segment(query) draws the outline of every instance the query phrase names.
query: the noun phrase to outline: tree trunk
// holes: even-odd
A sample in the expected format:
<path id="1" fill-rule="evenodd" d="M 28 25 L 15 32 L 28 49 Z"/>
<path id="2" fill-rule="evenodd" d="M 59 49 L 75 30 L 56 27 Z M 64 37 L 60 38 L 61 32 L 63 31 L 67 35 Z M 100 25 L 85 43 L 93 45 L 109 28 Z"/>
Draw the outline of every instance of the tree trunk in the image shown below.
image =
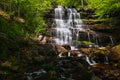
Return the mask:
<path id="1" fill-rule="evenodd" d="M 84 0 L 81 0 L 81 4 L 83 8 L 84 6 Z"/>

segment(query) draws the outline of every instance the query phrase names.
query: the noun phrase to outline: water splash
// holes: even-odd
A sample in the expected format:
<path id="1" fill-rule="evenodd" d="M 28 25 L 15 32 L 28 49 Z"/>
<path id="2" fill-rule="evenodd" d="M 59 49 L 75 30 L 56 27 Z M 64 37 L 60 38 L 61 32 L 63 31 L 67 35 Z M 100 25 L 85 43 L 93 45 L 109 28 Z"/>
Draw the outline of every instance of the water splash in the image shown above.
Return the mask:
<path id="1" fill-rule="evenodd" d="M 89 65 L 95 65 L 96 63 L 92 58 L 90 61 L 90 59 L 86 54 L 85 58 L 86 56 L 86 61 L 87 61 Z"/>

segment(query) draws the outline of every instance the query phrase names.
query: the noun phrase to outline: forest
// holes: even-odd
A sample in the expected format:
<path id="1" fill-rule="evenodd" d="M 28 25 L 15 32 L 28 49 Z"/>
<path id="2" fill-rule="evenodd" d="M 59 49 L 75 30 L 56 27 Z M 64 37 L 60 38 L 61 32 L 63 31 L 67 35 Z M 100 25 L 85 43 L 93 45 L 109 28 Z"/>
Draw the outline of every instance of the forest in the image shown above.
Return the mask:
<path id="1" fill-rule="evenodd" d="M 120 22 L 120 0 L 1 0 L 0 3 L 0 80 L 120 80 Z M 65 19 L 63 23 L 68 26 L 68 23 L 64 23 L 72 19 L 72 21 L 70 24 L 71 28 L 67 29 L 65 25 L 65 31 L 60 31 L 63 29 L 59 26 L 61 22 L 57 22 L 58 18 L 61 13 L 63 18 L 60 18 L 60 21 L 62 21 L 64 17 Z M 64 37 L 63 42 L 58 42 L 59 44 L 51 44 L 51 42 L 57 42 L 57 40 L 52 39 L 60 37 Z M 87 29 L 81 28 L 75 28 L 76 24 L 89 27 Z M 68 37 L 68 41 L 65 42 L 68 44 L 63 44 L 66 38 L 65 37 Z M 76 33 L 73 34 L 71 29 L 76 29 Z M 72 18 L 67 18 L 66 15 L 69 15 L 72 14 Z M 78 14 L 80 14 L 80 17 L 74 17 L 74 14 Z M 81 24 L 74 21 L 77 20 L 80 19 Z M 61 52 L 66 57 L 61 58 Z M 73 40 L 69 39 L 69 35 L 72 35 L 72 39 Z M 71 46 L 76 46 L 73 50 Z M 57 10 L 58 12 L 57 17 L 56 16 Z M 82 56 L 78 54 L 81 52 Z M 76 55 L 79 57 L 72 57 Z M 61 30 L 57 30 L 56 28 L 61 29 Z M 95 64 L 93 64 L 95 60 Z M 105 64 L 106 62 L 107 60 L 107 64 Z M 71 25 L 72 22 L 72 27 Z M 77 50 L 76 48 L 77 45 Z"/>

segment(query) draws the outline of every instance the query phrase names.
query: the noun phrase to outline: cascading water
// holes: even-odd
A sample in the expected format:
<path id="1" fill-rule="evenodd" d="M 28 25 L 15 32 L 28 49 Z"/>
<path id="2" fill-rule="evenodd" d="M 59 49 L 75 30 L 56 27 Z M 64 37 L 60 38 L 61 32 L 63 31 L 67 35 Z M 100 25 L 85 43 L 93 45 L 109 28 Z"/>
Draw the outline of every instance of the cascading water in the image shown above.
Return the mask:
<path id="1" fill-rule="evenodd" d="M 64 44 L 68 44 L 70 45 L 72 50 L 73 50 L 77 49 L 78 45 L 78 43 L 76 42 L 80 41 L 81 37 L 80 39 L 80 32 L 88 33 L 87 34 L 86 33 L 87 37 L 86 41 L 92 42 L 95 44 L 93 45 L 87 45 L 90 47 L 94 47 L 98 48 L 99 46 L 99 39 L 98 34 L 95 33 L 91 35 L 91 34 L 90 30 L 88 26 L 83 24 L 82 20 L 80 19 L 80 15 L 75 8 L 71 8 L 59 6 L 56 8 L 55 9 L 55 16 L 54 23 L 55 21 L 54 25 L 55 23 L 54 31 L 55 29 L 55 35 L 54 33 L 55 38 L 54 40 L 55 44 L 64 45 Z M 88 59 L 90 58 L 86 57 L 86 61 L 91 65 L 96 64 L 96 62 L 92 59 Z M 65 57 L 61 55 L 63 54 L 62 53 L 60 53 L 59 56 L 61 57 Z M 112 43 L 113 46 L 113 42 L 111 36 L 110 39 Z M 68 52 L 68 57 L 70 57 L 70 52 Z M 107 57 L 105 62 L 109 62 L 107 60 Z"/>
<path id="2" fill-rule="evenodd" d="M 74 45 L 73 43 L 75 39 L 77 41 L 79 38 L 79 31 L 81 30 L 88 30 L 88 28 L 86 29 L 83 27 L 82 26 L 82 20 L 80 19 L 80 15 L 81 14 L 77 13 L 76 9 L 72 8 L 63 7 L 61 6 L 57 6 L 59 7 L 55 8 L 55 21 L 56 29 L 55 27 L 56 32 L 56 36 L 55 43 L 58 44 L 62 45 L 64 44 L 68 44 L 72 46 Z M 78 45 L 74 46 L 75 47 Z"/>

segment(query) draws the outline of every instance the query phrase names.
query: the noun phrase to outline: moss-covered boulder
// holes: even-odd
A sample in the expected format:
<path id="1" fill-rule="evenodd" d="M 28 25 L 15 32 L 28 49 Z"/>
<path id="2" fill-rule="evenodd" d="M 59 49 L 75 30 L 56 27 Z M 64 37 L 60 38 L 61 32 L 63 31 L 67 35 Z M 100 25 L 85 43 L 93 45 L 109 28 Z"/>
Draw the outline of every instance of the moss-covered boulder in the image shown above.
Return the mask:
<path id="1" fill-rule="evenodd" d="M 119 60 L 120 60 L 120 44 L 115 46 L 112 48 L 112 53 L 110 55 L 110 59 L 112 60 L 116 60 L 114 61 Z"/>

